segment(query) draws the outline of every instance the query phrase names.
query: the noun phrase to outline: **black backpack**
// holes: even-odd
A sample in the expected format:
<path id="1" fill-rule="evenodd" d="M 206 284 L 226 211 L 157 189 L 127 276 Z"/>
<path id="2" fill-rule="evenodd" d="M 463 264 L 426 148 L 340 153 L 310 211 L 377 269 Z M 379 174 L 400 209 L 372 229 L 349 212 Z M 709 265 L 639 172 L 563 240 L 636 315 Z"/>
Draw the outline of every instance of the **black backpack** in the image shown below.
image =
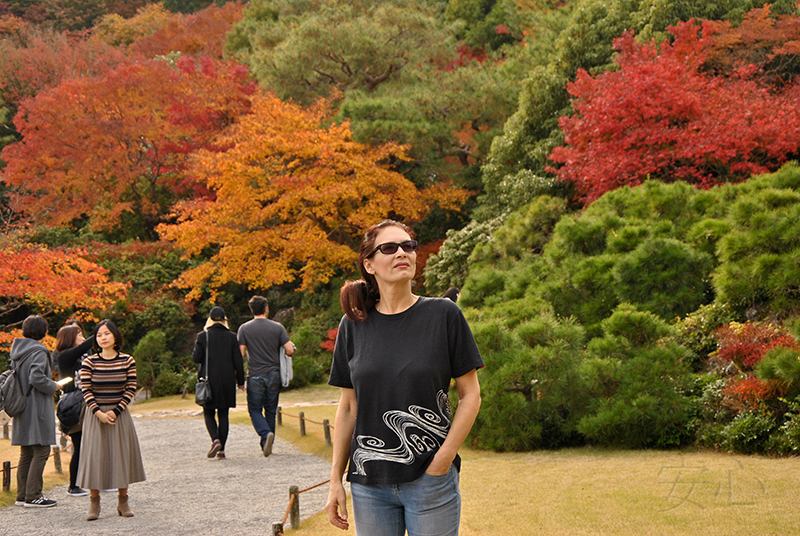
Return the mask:
<path id="1" fill-rule="evenodd" d="M 20 380 L 14 367 L 0 374 L 0 410 L 4 410 L 9 417 L 16 417 L 23 413 L 27 405 L 27 399 L 32 389 L 32 384 L 29 388 L 27 393 L 23 394 Z"/>
<path id="2" fill-rule="evenodd" d="M 84 400 L 82 391 L 77 389 L 63 395 L 59 400 L 57 406 L 56 413 L 60 423 L 60 428 L 64 433 L 68 433 L 70 429 L 77 425 L 81 422 L 81 415 L 83 410 Z"/>

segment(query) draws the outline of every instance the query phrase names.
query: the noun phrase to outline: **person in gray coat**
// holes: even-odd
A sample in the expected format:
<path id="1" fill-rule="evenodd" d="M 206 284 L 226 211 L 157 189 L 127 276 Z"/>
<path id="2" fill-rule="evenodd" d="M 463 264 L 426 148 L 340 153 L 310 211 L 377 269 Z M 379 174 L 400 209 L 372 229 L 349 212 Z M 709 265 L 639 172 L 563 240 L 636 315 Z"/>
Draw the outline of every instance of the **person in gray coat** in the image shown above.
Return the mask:
<path id="1" fill-rule="evenodd" d="M 55 421 L 53 395 L 60 388 L 52 378 L 49 352 L 41 342 L 47 334 L 48 325 L 46 320 L 37 314 L 26 318 L 22 325 L 23 338 L 15 338 L 12 343 L 10 358 L 19 378 L 23 394 L 30 392 L 24 412 L 13 419 L 12 436 L 11 445 L 20 446 L 20 456 L 17 471 L 17 492 L 15 505 L 38 508 L 55 506 L 57 501 L 45 498 L 42 494 L 44 469 L 49 455 L 50 445 L 55 444 Z"/>

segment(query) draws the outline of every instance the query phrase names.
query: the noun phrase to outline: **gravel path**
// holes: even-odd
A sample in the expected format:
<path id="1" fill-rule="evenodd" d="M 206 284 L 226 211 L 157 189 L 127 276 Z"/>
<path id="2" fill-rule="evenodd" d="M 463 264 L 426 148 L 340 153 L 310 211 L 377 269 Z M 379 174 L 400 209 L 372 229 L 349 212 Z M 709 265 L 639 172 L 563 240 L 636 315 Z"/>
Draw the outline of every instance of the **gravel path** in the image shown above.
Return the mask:
<path id="1" fill-rule="evenodd" d="M 226 448 L 227 460 L 210 460 L 205 456 L 210 444 L 202 417 L 184 418 L 135 418 L 135 423 L 142 451 L 147 481 L 130 485 L 130 505 L 135 514 L 133 518 L 120 518 L 116 512 L 116 493 L 101 493 L 102 511 L 98 520 L 88 523 L 85 518 L 89 503 L 88 497 L 74 498 L 66 495 L 67 486 L 55 487 L 44 495 L 58 501 L 57 507 L 38 509 L 11 506 L 0 510 L 0 534 L 33 536 L 40 535 L 56 536 L 133 534 L 139 535 L 195 535 L 210 532 L 229 535 L 271 534 L 272 523 L 282 521 L 289 501 L 289 487 L 296 484 L 301 490 L 327 480 L 330 472 L 330 463 L 315 456 L 303 453 L 292 444 L 276 436 L 272 455 L 264 458 L 259 448 L 258 437 L 249 425 L 232 425 Z M 323 510 L 327 495 L 327 485 L 300 494 L 301 520 Z"/>

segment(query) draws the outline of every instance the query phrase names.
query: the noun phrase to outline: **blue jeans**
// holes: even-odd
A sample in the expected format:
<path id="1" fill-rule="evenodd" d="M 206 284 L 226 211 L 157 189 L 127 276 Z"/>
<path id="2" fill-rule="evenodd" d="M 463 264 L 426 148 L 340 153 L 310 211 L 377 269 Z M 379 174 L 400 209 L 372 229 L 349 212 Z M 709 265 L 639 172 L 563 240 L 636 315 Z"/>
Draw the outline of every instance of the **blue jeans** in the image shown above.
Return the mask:
<path id="1" fill-rule="evenodd" d="M 409 536 L 457 536 L 459 529 L 461 502 L 459 487 L 459 474 L 453 465 L 445 475 L 433 476 L 426 474 L 413 482 L 391 485 L 367 485 L 351 483 L 354 521 L 357 536 L 403 536 L 407 530 Z"/>
<path id="2" fill-rule="evenodd" d="M 263 377 L 250 377 L 247 381 L 247 399 L 248 409 L 252 424 L 261 438 L 261 446 L 263 447 L 267 436 L 270 432 L 275 433 L 277 407 L 281 388 L 281 379 L 279 371 L 274 371 Z"/>

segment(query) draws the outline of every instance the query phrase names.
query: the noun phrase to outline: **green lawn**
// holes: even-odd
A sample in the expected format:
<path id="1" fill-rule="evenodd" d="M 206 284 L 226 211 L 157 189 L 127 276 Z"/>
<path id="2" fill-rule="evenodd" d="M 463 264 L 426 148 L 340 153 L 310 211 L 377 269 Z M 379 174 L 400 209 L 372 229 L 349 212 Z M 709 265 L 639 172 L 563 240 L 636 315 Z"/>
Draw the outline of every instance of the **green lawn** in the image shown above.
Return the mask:
<path id="1" fill-rule="evenodd" d="M 800 511 L 797 507 L 796 487 L 800 479 L 800 464 L 796 458 L 772 458 L 705 451 L 638 451 L 593 449 L 588 448 L 501 454 L 462 448 L 463 468 L 461 479 L 463 506 L 461 534 L 467 536 L 494 534 L 579 536 L 586 535 L 691 535 L 714 536 L 749 534 L 757 536 L 800 534 Z M 285 392 L 280 396 L 285 413 L 279 435 L 305 450 L 329 459 L 330 451 L 324 444 L 323 427 L 309 421 L 333 420 L 338 390 L 325 386 Z M 190 398 L 169 397 L 135 404 L 133 412 L 154 415 L 180 415 L 180 410 L 198 410 Z M 328 524 L 326 514 L 322 512 L 303 522 L 301 528 L 287 533 L 313 535 L 344 534 Z M 64 456 L 65 475 L 54 475 L 49 463 L 47 486 L 65 484 L 68 456 Z M 6 440 L 0 440 L 0 458 L 16 463 L 17 456 Z M 242 396 L 241 403 L 232 416 L 232 422 L 250 423 Z M 307 436 L 300 437 L 298 414 L 305 412 Z M 0 495 L 0 505 L 13 504 L 13 492 Z"/>

